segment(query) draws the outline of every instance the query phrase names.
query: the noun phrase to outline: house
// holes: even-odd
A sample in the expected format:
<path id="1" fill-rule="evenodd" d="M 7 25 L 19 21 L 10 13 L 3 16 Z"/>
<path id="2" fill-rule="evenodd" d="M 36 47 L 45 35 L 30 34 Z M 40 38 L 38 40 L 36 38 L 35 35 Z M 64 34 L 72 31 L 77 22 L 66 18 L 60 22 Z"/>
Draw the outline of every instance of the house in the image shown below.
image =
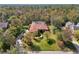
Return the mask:
<path id="1" fill-rule="evenodd" d="M 76 24 L 76 25 L 72 22 L 67 22 L 65 26 L 66 28 L 70 29 L 73 34 L 74 32 L 74 30 L 79 30 L 79 23 Z"/>
<path id="2" fill-rule="evenodd" d="M 65 26 L 67 28 L 71 30 L 72 32 L 73 34 L 74 32 L 74 28 L 75 26 L 73 22 L 67 22 Z"/>
<path id="3" fill-rule="evenodd" d="M 0 28 L 3 29 L 7 28 L 8 26 L 8 22 L 0 22 Z"/>
<path id="4" fill-rule="evenodd" d="M 69 29 L 74 29 L 74 25 L 75 27 L 74 23 L 70 22 L 67 22 L 65 26 L 66 27 L 71 28 Z"/>
<path id="5" fill-rule="evenodd" d="M 75 24 L 75 30 L 79 30 L 79 24 L 78 22 L 76 26 Z"/>
<path id="6" fill-rule="evenodd" d="M 39 30 L 46 31 L 48 31 L 48 27 L 45 22 L 41 21 L 33 21 L 31 25 L 30 26 L 29 32 L 35 32 Z"/>

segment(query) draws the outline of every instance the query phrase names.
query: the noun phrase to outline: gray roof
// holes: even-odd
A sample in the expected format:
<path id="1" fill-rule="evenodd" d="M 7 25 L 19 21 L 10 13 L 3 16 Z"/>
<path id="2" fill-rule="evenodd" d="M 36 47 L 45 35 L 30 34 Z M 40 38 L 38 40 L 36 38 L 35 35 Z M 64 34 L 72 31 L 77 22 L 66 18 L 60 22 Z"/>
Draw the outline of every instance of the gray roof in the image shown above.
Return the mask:
<path id="1" fill-rule="evenodd" d="M 79 30 L 79 27 L 77 26 L 76 25 L 74 29 L 76 30 Z"/>
<path id="2" fill-rule="evenodd" d="M 74 25 L 74 29 L 77 30 L 79 30 L 79 23 L 76 24 L 78 25 Z"/>
<path id="3" fill-rule="evenodd" d="M 74 26 L 74 23 L 70 22 L 68 22 L 67 21 L 66 26 Z"/>
<path id="4" fill-rule="evenodd" d="M 78 26 L 79 28 L 79 24 L 78 22 L 76 26 Z"/>
<path id="5" fill-rule="evenodd" d="M 0 22 L 0 28 L 7 28 L 8 24 L 8 22 Z"/>
<path id="6" fill-rule="evenodd" d="M 67 22 L 65 26 L 68 27 L 76 29 L 74 30 L 79 30 L 79 24 L 78 22 L 76 26 L 73 22 Z"/>

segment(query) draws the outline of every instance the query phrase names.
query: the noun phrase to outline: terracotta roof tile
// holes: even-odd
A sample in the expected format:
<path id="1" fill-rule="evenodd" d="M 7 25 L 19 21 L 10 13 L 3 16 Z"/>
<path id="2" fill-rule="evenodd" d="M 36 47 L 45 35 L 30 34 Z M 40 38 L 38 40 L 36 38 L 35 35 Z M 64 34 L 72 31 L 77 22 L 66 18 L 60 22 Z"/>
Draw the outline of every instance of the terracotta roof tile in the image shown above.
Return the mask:
<path id="1" fill-rule="evenodd" d="M 37 22 L 32 22 L 32 23 L 29 30 L 30 32 L 34 32 L 40 30 L 48 30 L 48 28 L 46 24 L 43 22 L 39 21 Z"/>

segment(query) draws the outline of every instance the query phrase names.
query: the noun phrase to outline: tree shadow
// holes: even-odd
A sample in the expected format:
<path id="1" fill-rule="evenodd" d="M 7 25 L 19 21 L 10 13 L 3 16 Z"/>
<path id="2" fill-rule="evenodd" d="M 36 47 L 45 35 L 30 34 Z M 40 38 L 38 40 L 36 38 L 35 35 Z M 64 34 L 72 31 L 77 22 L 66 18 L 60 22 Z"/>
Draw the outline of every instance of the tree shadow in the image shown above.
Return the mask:
<path id="1" fill-rule="evenodd" d="M 76 51 L 76 49 L 73 43 L 69 41 L 63 43 L 66 45 L 64 46 L 74 51 Z"/>
<path id="2" fill-rule="evenodd" d="M 34 51 L 38 52 L 42 50 L 40 48 L 38 45 L 33 45 L 35 44 L 31 45 L 31 50 Z"/>
<path id="3" fill-rule="evenodd" d="M 79 54 L 79 46 L 78 45 L 73 43 L 76 48 L 77 49 L 73 52 Z"/>

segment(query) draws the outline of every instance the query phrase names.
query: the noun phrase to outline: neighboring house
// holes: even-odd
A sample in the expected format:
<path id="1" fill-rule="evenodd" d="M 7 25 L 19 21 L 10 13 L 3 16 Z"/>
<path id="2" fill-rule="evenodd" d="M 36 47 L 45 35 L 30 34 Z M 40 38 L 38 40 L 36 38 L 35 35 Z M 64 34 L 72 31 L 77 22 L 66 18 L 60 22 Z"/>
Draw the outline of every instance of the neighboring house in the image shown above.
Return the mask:
<path id="1" fill-rule="evenodd" d="M 3 29 L 7 28 L 8 26 L 8 22 L 0 22 L 0 28 Z"/>
<path id="2" fill-rule="evenodd" d="M 79 30 L 79 24 L 78 22 L 76 26 L 73 22 L 67 22 L 65 26 L 66 28 L 70 29 L 73 34 L 74 32 L 74 30 Z"/>
<path id="3" fill-rule="evenodd" d="M 74 27 L 75 27 L 74 23 L 70 22 L 67 22 L 65 26 L 67 28 L 71 30 L 72 32 L 73 34 L 74 32 Z"/>
<path id="4" fill-rule="evenodd" d="M 71 28 L 69 29 L 74 29 L 74 25 L 75 27 L 74 23 L 70 22 L 67 22 L 65 26 L 66 27 Z"/>
<path id="5" fill-rule="evenodd" d="M 39 30 L 48 31 L 48 27 L 45 22 L 41 21 L 33 21 L 31 25 L 30 26 L 29 32 L 35 32 Z"/>
<path id="6" fill-rule="evenodd" d="M 79 30 L 79 24 L 78 22 L 76 26 L 75 24 L 75 30 Z"/>

